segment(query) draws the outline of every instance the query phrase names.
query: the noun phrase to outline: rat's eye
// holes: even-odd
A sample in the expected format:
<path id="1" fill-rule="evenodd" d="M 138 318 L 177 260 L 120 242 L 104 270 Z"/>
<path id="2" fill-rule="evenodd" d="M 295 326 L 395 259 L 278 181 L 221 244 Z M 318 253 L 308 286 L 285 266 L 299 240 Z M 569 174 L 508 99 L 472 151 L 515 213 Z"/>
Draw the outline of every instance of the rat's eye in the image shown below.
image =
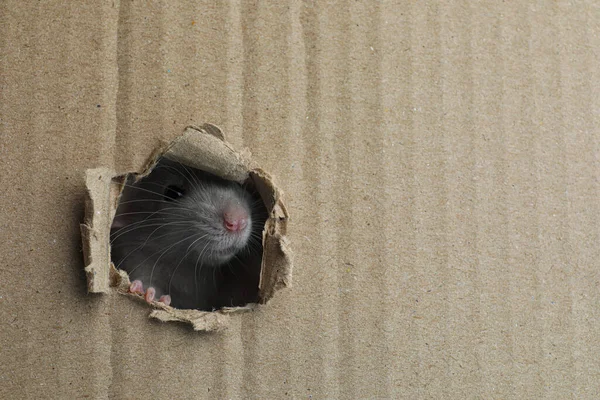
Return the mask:
<path id="1" fill-rule="evenodd" d="M 184 189 L 178 186 L 174 185 L 171 185 L 167 186 L 164 192 L 164 200 L 167 201 L 171 201 L 176 200 L 182 196 L 184 195 Z"/>

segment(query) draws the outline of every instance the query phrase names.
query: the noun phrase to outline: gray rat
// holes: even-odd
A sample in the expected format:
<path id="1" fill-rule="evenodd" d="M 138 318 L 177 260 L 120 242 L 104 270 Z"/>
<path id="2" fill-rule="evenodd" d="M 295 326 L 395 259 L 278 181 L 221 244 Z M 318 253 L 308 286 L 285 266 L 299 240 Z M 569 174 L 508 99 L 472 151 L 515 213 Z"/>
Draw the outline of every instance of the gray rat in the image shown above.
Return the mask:
<path id="1" fill-rule="evenodd" d="M 157 164 L 150 174 L 136 182 L 133 176 L 127 179 L 111 229 L 111 258 L 117 268 L 125 270 L 129 274 L 131 281 L 130 292 L 144 294 L 146 301 L 151 302 L 155 300 L 180 308 L 192 308 L 209 310 L 225 306 L 241 305 L 256 300 L 260 270 L 261 238 L 267 212 L 259 196 L 236 182 L 224 180 L 206 172 L 163 158 Z"/>

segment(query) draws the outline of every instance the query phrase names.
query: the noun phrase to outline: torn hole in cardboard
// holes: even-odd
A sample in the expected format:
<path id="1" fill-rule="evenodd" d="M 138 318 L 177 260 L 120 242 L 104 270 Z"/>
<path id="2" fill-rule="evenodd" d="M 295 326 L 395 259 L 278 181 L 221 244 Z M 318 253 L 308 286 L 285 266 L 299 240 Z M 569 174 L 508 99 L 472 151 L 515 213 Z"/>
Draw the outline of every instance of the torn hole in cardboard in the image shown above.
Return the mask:
<path id="1" fill-rule="evenodd" d="M 116 292 L 141 299 L 141 295 L 129 293 L 130 282 L 129 275 L 125 270 L 117 268 L 111 257 L 111 228 L 120 203 L 124 199 L 129 199 L 127 192 L 129 185 L 149 178 L 159 162 L 163 162 L 185 166 L 185 171 L 196 169 L 225 180 L 237 182 L 255 194 L 259 207 L 264 213 L 256 239 L 260 251 L 247 252 L 237 258 L 228 271 L 222 271 L 215 289 L 211 291 L 211 298 L 200 305 L 204 310 L 188 307 L 173 307 L 156 301 L 152 302 L 150 317 L 163 321 L 177 321 L 191 324 L 195 330 L 213 331 L 225 328 L 230 315 L 251 310 L 271 299 L 276 291 L 291 284 L 292 268 L 291 252 L 286 235 L 287 225 L 289 217 L 280 192 L 270 176 L 252 161 L 249 152 L 237 152 L 226 142 L 220 129 L 209 123 L 199 127 L 188 127 L 181 136 L 155 152 L 144 170 L 124 175 L 106 168 L 99 168 L 86 171 L 87 196 L 85 221 L 81 226 L 88 292 L 97 293 L 107 293 Z M 167 201 L 179 193 L 176 185 L 165 189 L 167 196 L 159 201 Z M 191 305 L 174 302 L 184 306 Z"/>

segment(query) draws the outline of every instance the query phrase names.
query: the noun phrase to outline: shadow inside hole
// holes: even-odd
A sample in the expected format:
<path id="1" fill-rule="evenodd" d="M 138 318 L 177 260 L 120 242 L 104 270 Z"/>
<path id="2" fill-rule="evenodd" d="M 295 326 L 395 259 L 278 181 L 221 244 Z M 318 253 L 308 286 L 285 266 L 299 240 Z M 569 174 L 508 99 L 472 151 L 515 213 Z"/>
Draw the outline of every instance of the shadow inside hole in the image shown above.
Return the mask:
<path id="1" fill-rule="evenodd" d="M 224 180 L 206 172 L 163 158 L 158 162 L 149 175 L 137 181 L 134 174 L 127 175 L 111 231 L 111 258 L 116 267 L 127 272 L 131 281 L 141 280 L 146 290 L 149 286 L 155 288 L 157 296 L 170 295 L 172 307 L 183 309 L 196 309 L 209 311 L 226 307 L 233 307 L 258 302 L 258 289 L 262 257 L 262 233 L 268 214 L 263 202 L 249 179 L 244 185 Z M 224 229 L 222 220 L 216 220 L 222 213 L 219 202 L 224 198 L 230 198 L 231 192 L 250 208 L 251 230 L 248 241 L 230 236 L 231 232 Z M 217 245 L 230 242 L 244 245 L 237 250 L 221 249 Z M 116 178 L 115 185 L 123 184 L 123 179 Z"/>

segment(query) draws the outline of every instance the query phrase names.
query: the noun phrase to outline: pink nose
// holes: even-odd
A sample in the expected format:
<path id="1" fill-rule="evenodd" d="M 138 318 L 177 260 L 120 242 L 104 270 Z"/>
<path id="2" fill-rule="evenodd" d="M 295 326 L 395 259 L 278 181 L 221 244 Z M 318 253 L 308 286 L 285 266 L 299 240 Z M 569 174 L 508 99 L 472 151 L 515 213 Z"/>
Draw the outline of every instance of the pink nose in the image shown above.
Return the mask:
<path id="1" fill-rule="evenodd" d="M 225 217 L 224 224 L 226 229 L 232 232 L 235 232 L 243 230 L 246 226 L 247 222 L 246 218 L 229 218 Z"/>
<path id="2" fill-rule="evenodd" d="M 248 216 L 247 212 L 243 208 L 235 206 L 230 206 L 225 209 L 223 216 L 223 220 L 225 228 L 229 231 L 233 232 L 237 232 L 243 230 L 247 226 L 248 220 Z"/>

